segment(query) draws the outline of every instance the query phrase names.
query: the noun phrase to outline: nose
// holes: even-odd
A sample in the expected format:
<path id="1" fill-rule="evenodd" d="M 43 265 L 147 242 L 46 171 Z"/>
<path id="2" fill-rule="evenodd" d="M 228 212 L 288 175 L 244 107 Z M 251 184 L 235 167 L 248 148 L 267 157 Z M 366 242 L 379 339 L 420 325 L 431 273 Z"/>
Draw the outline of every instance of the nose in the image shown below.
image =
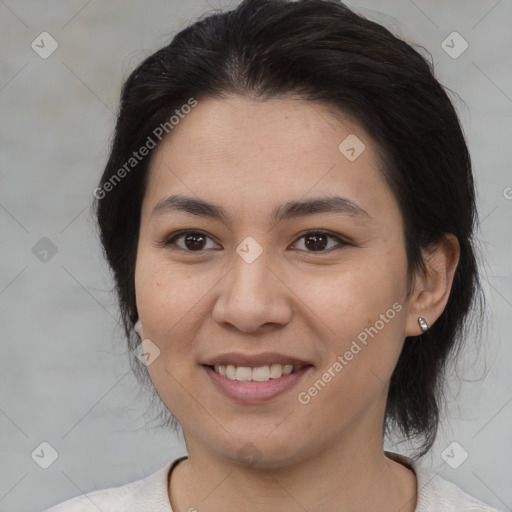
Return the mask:
<path id="1" fill-rule="evenodd" d="M 212 315 L 215 322 L 224 327 L 233 327 L 243 332 L 252 333 L 265 329 L 282 327 L 290 321 L 292 314 L 291 298 L 293 294 L 279 274 L 279 268 L 273 268 L 264 251 L 254 262 L 249 263 L 237 254 L 234 255 L 232 268 L 219 284 L 219 295 L 214 305 Z"/>

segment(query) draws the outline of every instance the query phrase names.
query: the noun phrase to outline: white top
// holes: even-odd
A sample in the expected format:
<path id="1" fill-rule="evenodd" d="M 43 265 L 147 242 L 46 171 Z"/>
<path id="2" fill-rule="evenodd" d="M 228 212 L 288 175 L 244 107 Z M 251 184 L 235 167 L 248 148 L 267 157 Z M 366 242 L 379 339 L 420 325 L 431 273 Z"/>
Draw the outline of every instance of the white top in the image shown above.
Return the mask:
<path id="1" fill-rule="evenodd" d="M 61 503 L 43 512 L 101 512 L 172 512 L 167 490 L 169 473 L 180 461 L 187 457 L 183 456 L 169 463 L 154 473 L 142 479 L 121 486 L 100 490 L 92 491 L 85 495 L 81 495 Z M 428 468 L 419 465 L 411 459 L 397 454 L 386 452 L 389 457 L 407 466 L 415 472 L 417 481 L 417 504 L 415 512 L 500 512 L 465 493 L 461 488 L 447 481 Z"/>

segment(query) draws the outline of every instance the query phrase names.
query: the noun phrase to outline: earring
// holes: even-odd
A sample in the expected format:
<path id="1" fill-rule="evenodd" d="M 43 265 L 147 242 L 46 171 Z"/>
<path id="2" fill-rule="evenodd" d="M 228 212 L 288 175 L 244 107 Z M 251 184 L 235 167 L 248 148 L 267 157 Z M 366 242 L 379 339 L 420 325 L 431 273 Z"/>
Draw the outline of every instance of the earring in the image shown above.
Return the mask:
<path id="1" fill-rule="evenodd" d="M 425 332 L 429 329 L 429 327 L 424 317 L 418 317 L 418 323 L 422 332 L 424 333 Z"/>
<path id="2" fill-rule="evenodd" d="M 141 336 L 141 331 L 142 325 L 140 321 L 140 319 L 138 319 L 134 326 L 134 330 L 136 331 L 139 336 L 140 338 Z"/>

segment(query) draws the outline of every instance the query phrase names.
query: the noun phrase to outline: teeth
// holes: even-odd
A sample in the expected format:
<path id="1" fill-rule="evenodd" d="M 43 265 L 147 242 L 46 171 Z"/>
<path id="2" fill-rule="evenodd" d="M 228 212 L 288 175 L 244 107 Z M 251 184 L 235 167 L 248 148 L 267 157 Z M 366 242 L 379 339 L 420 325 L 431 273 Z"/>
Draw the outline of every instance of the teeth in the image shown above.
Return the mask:
<path id="1" fill-rule="evenodd" d="M 270 378 L 279 378 L 282 376 L 283 372 L 282 366 L 279 364 L 271 364 L 269 370 L 270 374 Z"/>
<path id="2" fill-rule="evenodd" d="M 283 374 L 288 375 L 286 374 L 291 374 L 293 371 L 293 365 L 289 364 L 287 364 L 283 366 Z"/>
<path id="3" fill-rule="evenodd" d="M 236 380 L 241 381 L 245 381 L 252 380 L 252 369 L 248 367 L 236 367 L 235 378 Z"/>
<path id="4" fill-rule="evenodd" d="M 302 367 L 300 366 L 295 367 L 291 364 L 287 364 L 283 365 L 279 364 L 273 364 L 269 365 L 252 368 L 250 367 L 236 367 L 233 365 L 222 365 L 214 366 L 215 372 L 231 380 L 264 382 L 273 379 L 281 378 L 284 375 L 288 375 Z"/>
<path id="5" fill-rule="evenodd" d="M 252 375 L 252 380 L 260 382 L 266 381 L 270 379 L 270 370 L 269 366 L 263 366 L 261 367 L 257 367 L 253 369 L 251 373 Z"/>
<path id="6" fill-rule="evenodd" d="M 231 380 L 235 380 L 235 378 L 236 368 L 232 365 L 227 365 L 226 368 L 226 377 Z"/>

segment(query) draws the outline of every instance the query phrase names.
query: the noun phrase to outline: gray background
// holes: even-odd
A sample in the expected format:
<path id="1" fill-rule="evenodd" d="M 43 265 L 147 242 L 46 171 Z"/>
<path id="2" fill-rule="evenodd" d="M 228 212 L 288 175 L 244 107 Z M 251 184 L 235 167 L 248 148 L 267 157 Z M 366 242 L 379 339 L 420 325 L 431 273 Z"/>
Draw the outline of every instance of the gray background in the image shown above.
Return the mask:
<path id="1" fill-rule="evenodd" d="M 2 230 L 2 260 L 0 282 L 2 351 L 0 405 L 0 511 L 39 511 L 65 499 L 93 489 L 123 484 L 150 474 L 186 450 L 174 433 L 152 429 L 145 418 L 148 402 L 130 373 L 125 346 L 116 323 L 117 314 L 108 271 L 102 259 L 89 208 L 94 190 L 107 157 L 121 82 L 142 58 L 167 42 L 169 36 L 209 9 L 233 6 L 238 2 L 217 3 L 153 0 L 147 2 L 83 0 L 45 2 L 0 0 L 1 52 L 0 102 L 2 107 L 1 138 L 2 143 L 0 211 Z M 502 510 L 512 510 L 512 387 L 510 325 L 512 310 L 511 250 L 512 178 L 510 171 L 512 92 L 510 57 L 512 50 L 512 2 L 508 0 L 440 1 L 401 0 L 349 2 L 349 5 L 411 42 L 416 42 L 431 51 L 439 80 L 461 96 L 455 100 L 473 157 L 482 227 L 480 235 L 489 312 L 483 339 L 469 339 L 465 358 L 450 374 L 447 414 L 434 449 L 422 462 L 470 493 Z M 30 45 L 44 30 L 50 33 L 60 46 L 48 59 L 42 59 Z M 60 454 L 48 469 L 42 469 L 30 455 L 45 440 Z M 455 30 L 470 44 L 459 58 L 449 56 L 440 44 Z M 455 470 L 443 460 L 442 451 L 456 440 L 455 457 L 467 450 L 468 459 Z M 45 236 L 58 250 L 45 256 L 32 249 Z M 407 453 L 406 445 L 394 449 Z"/>

